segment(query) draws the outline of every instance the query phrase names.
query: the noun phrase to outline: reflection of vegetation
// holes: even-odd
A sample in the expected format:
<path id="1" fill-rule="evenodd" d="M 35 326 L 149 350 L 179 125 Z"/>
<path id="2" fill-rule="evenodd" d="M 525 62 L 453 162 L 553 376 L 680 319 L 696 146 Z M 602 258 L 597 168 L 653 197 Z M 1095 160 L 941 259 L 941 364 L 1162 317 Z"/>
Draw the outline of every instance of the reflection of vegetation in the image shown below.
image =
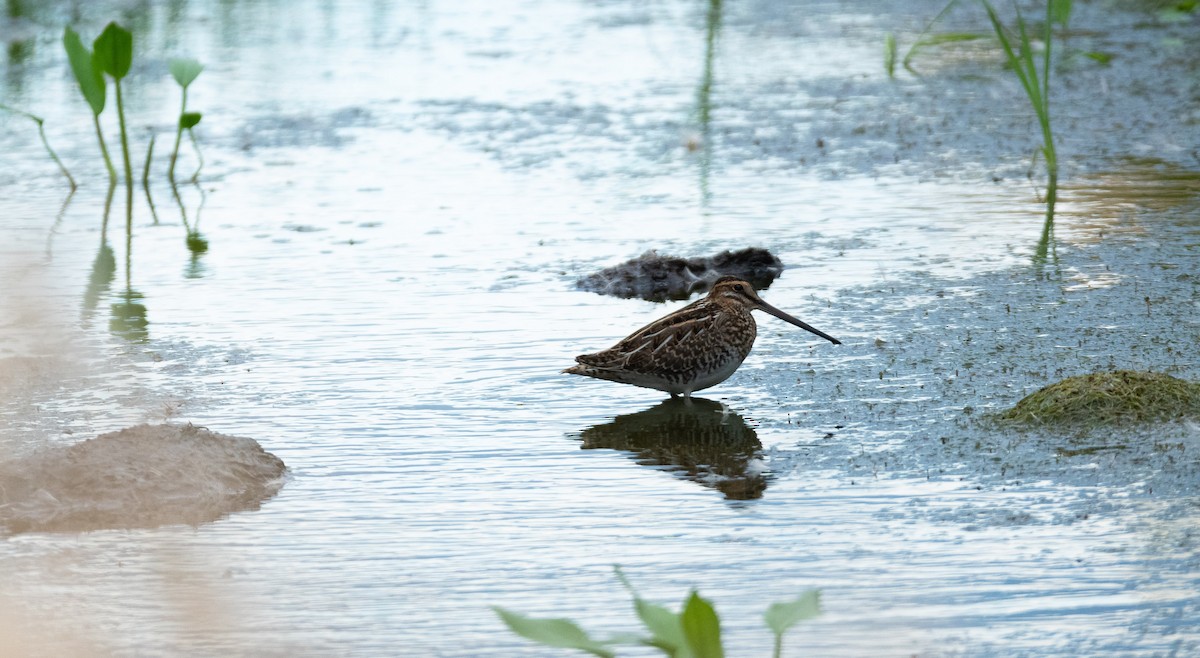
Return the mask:
<path id="1" fill-rule="evenodd" d="M 0 110 L 4 110 L 29 118 L 37 124 L 40 137 L 45 149 L 53 160 L 58 166 L 63 174 L 68 180 L 73 193 L 77 188 L 77 183 L 66 167 L 52 148 L 49 143 L 44 131 L 44 119 L 40 117 L 24 111 L 2 104 L 0 104 Z"/>
<path id="2" fill-rule="evenodd" d="M 1160 373 L 1132 371 L 1114 371 L 1071 377 L 1046 387 L 1024 398 L 1011 409 L 1001 414 L 1000 419 L 1034 425 L 1074 428 L 1163 421 L 1189 416 L 1200 416 L 1200 382 L 1191 382 Z"/>
<path id="3" fill-rule="evenodd" d="M 94 311 L 100 298 L 108 289 L 115 277 L 116 266 L 115 255 L 107 240 L 107 231 L 108 219 L 115 187 L 109 186 L 102 222 L 100 247 L 93 264 L 84 296 L 83 305 L 83 316 L 87 319 Z"/>
<path id="4" fill-rule="evenodd" d="M 145 342 L 148 337 L 148 328 L 147 307 L 140 301 L 145 298 L 142 294 L 128 288 L 120 294 L 119 301 L 111 305 L 112 315 L 110 322 L 110 331 L 132 342 Z"/>
<path id="5" fill-rule="evenodd" d="M 609 423 L 588 428 L 580 434 L 584 449 L 605 448 L 632 452 L 631 458 L 641 464 L 666 466 L 703 485 L 718 489 L 731 499 L 743 500 L 761 498 L 767 485 L 767 479 L 759 464 L 761 445 L 753 429 L 747 426 L 741 417 L 717 402 L 700 398 L 690 400 L 668 399 L 656 406 L 637 413 L 619 416 Z"/>
<path id="6" fill-rule="evenodd" d="M 125 247 L 125 290 L 120 296 L 118 301 L 111 305 L 110 331 L 128 340 L 135 342 L 145 342 L 148 338 L 148 323 L 146 306 L 140 301 L 145 298 L 142 294 L 132 289 L 132 232 L 131 227 L 127 221 Z"/>
<path id="7" fill-rule="evenodd" d="M 606 640 L 594 639 L 575 623 L 567 619 L 538 619 L 526 617 L 497 606 L 493 608 L 511 630 L 521 636 L 547 646 L 579 650 L 601 657 L 615 657 L 614 647 L 621 645 L 636 645 L 653 647 L 673 658 L 722 658 L 725 653 L 720 631 L 719 616 L 711 603 L 693 590 L 684 601 L 680 611 L 676 613 L 666 607 L 641 599 L 618 566 L 617 576 L 633 597 L 634 609 L 650 636 L 633 633 L 619 635 Z M 821 615 L 819 590 L 808 590 L 792 601 L 773 603 L 764 613 L 764 622 L 774 635 L 774 658 L 781 657 L 783 635 L 798 623 Z"/>
<path id="8" fill-rule="evenodd" d="M 206 238 L 199 232 L 200 217 L 206 200 L 206 196 L 202 187 L 193 181 L 193 184 L 196 188 L 200 196 L 200 203 L 197 208 L 195 222 L 189 223 L 186 207 L 177 185 L 172 179 L 171 183 L 172 191 L 180 210 L 182 221 L 185 227 L 186 234 L 185 243 L 192 256 L 193 264 L 196 264 L 196 259 L 208 250 L 209 244 Z"/>
<path id="9" fill-rule="evenodd" d="M 706 17 L 706 34 L 703 76 L 697 91 L 697 119 L 699 126 L 698 144 L 689 143 L 689 148 L 699 150 L 701 200 L 703 205 L 707 205 L 710 200 L 709 181 L 711 166 L 711 95 L 714 77 L 714 61 L 718 35 L 720 31 L 722 18 L 722 0 L 709 0 L 709 10 Z"/>
<path id="10" fill-rule="evenodd" d="M 1048 260 L 1057 263 L 1057 253 L 1055 247 L 1054 239 L 1053 222 L 1049 218 L 1043 223 L 1042 232 L 1037 243 L 1033 257 L 1033 262 L 1038 265 L 1044 265 Z"/>

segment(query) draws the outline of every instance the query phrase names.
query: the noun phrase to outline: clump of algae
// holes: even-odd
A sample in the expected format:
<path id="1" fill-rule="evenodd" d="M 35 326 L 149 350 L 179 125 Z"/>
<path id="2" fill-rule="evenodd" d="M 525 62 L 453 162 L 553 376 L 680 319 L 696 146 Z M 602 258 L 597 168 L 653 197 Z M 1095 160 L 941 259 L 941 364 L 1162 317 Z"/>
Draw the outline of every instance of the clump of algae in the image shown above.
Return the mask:
<path id="1" fill-rule="evenodd" d="M 1200 382 L 1192 382 L 1161 373 L 1122 370 L 1070 377 L 1032 393 L 1020 401 L 1011 409 L 998 415 L 1001 420 L 1032 425 L 1074 427 L 1089 427 L 1163 421 L 1189 416 L 1200 417 Z"/>

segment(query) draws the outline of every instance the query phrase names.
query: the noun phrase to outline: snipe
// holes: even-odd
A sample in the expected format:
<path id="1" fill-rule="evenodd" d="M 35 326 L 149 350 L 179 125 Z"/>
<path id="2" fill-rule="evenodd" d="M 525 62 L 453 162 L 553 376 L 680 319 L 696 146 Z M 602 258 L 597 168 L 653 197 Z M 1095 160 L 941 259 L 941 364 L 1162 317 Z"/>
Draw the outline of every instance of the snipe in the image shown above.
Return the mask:
<path id="1" fill-rule="evenodd" d="M 575 357 L 578 364 L 562 372 L 655 389 L 689 398 L 693 392 L 714 386 L 732 375 L 751 351 L 758 330 L 751 311 L 761 310 L 836 344 L 841 342 L 765 302 L 748 282 L 727 275 L 717 280 L 707 296 L 638 330 L 607 350 Z"/>

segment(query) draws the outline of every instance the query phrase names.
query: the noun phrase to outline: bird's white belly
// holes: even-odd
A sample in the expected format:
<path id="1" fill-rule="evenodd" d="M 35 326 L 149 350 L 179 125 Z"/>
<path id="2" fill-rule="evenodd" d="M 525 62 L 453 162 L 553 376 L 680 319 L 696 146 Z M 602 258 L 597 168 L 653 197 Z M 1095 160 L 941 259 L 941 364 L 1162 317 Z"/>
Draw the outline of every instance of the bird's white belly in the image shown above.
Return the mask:
<path id="1" fill-rule="evenodd" d="M 740 358 L 732 358 L 727 360 L 717 369 L 702 375 L 688 385 L 682 388 L 679 393 L 689 394 L 692 392 L 706 389 L 722 382 L 728 378 L 739 368 L 745 357 Z"/>

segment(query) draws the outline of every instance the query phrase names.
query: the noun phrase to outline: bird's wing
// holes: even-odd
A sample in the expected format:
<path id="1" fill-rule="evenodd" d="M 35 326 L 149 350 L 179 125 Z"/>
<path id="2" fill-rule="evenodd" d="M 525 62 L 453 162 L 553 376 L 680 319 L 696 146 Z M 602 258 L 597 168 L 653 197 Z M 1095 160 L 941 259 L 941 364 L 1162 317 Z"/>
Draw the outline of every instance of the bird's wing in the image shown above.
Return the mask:
<path id="1" fill-rule="evenodd" d="M 656 370 L 683 361 L 679 357 L 693 350 L 689 349 L 707 332 L 713 330 L 718 309 L 701 300 L 643 327 L 607 350 L 577 357 L 577 362 L 594 367 L 635 371 Z"/>

